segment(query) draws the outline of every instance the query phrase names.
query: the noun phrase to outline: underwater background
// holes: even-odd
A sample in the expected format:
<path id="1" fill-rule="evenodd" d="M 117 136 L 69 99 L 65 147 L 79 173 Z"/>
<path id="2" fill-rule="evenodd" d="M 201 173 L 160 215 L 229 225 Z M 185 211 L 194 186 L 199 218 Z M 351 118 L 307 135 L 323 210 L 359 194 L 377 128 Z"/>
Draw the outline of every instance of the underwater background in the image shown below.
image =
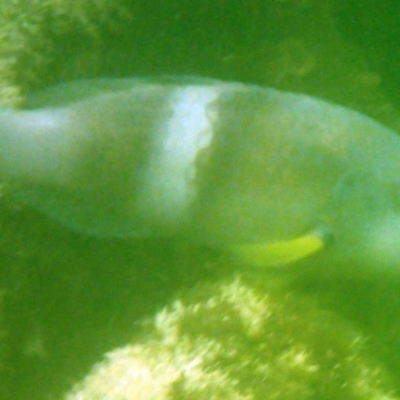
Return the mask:
<path id="1" fill-rule="evenodd" d="M 236 400 L 265 399 L 362 399 L 387 400 L 400 398 L 400 273 L 377 268 L 373 273 L 337 271 L 324 274 L 325 265 L 303 273 L 294 267 L 283 271 L 246 271 L 237 263 L 207 249 L 179 245 L 172 240 L 140 240 L 100 239 L 74 232 L 12 200 L 5 184 L 1 186 L 0 209 L 0 400 L 85 399 L 136 400 L 147 399 L 232 399 Z M 384 0 L 252 0 L 174 1 L 0 0 L 0 100 L 3 106 L 19 105 L 27 93 L 58 83 L 79 78 L 172 75 L 194 75 L 247 82 L 320 97 L 363 112 L 400 133 L 400 80 L 398 72 L 400 57 L 400 3 Z"/>

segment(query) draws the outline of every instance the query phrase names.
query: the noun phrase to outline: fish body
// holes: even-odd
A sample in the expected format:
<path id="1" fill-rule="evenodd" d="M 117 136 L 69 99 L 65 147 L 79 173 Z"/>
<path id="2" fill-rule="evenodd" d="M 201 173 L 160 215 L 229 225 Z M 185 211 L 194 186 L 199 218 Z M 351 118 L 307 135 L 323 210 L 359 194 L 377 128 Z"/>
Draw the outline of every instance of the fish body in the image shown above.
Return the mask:
<path id="1" fill-rule="evenodd" d="M 301 243 L 296 238 L 313 235 L 327 245 L 327 251 L 351 262 L 400 265 L 400 140 L 396 133 L 358 112 L 315 98 L 252 85 L 199 78 L 97 79 L 67 83 L 31 95 L 22 109 L 5 109 L 0 111 L 0 169 L 3 179 L 9 182 L 16 197 L 70 227 L 93 235 L 110 237 L 179 236 L 198 242 L 243 250 L 240 246 L 262 246 L 277 243 Z"/>

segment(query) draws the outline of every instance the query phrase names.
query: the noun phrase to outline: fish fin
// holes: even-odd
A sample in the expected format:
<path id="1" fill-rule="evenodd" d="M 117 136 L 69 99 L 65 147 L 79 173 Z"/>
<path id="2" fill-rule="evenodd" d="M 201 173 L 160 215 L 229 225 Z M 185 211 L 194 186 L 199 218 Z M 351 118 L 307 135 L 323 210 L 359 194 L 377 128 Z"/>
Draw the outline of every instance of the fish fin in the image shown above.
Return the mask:
<path id="1" fill-rule="evenodd" d="M 230 251 L 237 256 L 244 262 L 259 267 L 271 267 L 283 265 L 302 259 L 320 250 L 324 245 L 324 241 L 320 234 L 314 232 L 291 240 L 266 243 L 243 244 L 232 246 L 230 247 Z"/>

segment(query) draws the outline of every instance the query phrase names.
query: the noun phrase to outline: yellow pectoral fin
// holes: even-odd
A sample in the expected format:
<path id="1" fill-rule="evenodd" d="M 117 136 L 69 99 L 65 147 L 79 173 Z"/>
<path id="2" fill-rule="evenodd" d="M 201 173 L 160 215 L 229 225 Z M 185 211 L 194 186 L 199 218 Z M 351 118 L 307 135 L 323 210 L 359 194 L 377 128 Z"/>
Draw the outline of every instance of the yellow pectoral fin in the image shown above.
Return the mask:
<path id="1" fill-rule="evenodd" d="M 264 267 L 284 265 L 298 260 L 308 256 L 318 251 L 324 246 L 324 242 L 320 235 L 316 233 L 311 233 L 291 240 L 266 243 L 247 244 L 237 245 L 230 247 L 231 252 L 240 258 L 244 262 L 255 266 Z"/>

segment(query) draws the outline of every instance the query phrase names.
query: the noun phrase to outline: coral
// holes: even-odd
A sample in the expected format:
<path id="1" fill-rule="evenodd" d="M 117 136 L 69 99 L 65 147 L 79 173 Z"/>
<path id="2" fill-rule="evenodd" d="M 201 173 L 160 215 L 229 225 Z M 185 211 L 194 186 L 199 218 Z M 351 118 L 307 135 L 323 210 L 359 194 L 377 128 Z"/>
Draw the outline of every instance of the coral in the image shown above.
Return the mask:
<path id="1" fill-rule="evenodd" d="M 58 58 L 62 58 L 62 54 L 69 55 L 70 50 L 77 51 L 78 43 L 85 46 L 85 50 L 89 58 L 106 27 L 114 25 L 122 18 L 127 18 L 127 12 L 120 1 L 113 2 L 105 0 L 96 1 L 36 0 L 29 1 L 21 0 L 5 0 L 0 7 L 0 97 L 3 105 L 19 103 L 21 95 L 21 90 L 28 90 L 37 85 L 50 82 L 57 77 L 56 67 Z"/>
<path id="2" fill-rule="evenodd" d="M 292 295 L 276 289 L 265 292 L 237 279 L 218 285 L 200 286 L 188 296 L 176 301 L 170 306 L 165 308 L 152 320 L 144 324 L 142 336 L 138 337 L 134 343 L 108 353 L 104 361 L 98 364 L 89 375 L 66 396 L 66 400 L 145 400 L 225 400 L 348 399 L 395 400 L 389 388 L 389 378 L 384 370 L 369 359 L 365 342 L 350 326 L 328 312 L 320 310 L 310 299 Z"/>

